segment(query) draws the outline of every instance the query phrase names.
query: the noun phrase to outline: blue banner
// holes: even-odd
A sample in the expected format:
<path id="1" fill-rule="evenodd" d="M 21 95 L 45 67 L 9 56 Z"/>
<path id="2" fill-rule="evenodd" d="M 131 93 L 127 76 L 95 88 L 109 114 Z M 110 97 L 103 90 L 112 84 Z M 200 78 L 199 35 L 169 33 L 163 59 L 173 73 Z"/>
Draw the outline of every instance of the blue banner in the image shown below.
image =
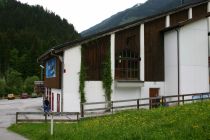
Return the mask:
<path id="1" fill-rule="evenodd" d="M 56 77 L 56 58 L 53 58 L 49 59 L 46 63 L 46 78 L 51 78 Z"/>

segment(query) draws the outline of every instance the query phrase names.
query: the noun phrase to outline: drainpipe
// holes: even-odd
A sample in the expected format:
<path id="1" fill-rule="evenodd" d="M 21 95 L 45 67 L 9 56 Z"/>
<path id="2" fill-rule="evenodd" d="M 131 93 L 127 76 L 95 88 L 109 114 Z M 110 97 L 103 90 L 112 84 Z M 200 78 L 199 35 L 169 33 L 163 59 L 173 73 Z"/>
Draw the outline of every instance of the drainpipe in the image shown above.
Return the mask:
<path id="1" fill-rule="evenodd" d="M 60 59 L 58 60 L 60 60 L 62 64 L 61 65 L 61 112 L 63 112 L 63 76 L 64 68 L 64 64 L 63 57 L 59 56 L 61 55 L 57 55 L 54 53 L 54 49 L 49 50 L 51 51 L 51 55 L 53 56 L 57 56 L 56 57 Z"/>
<path id="2" fill-rule="evenodd" d="M 209 43 L 210 37 L 210 26 L 209 28 L 210 21 L 209 23 L 210 19 L 208 16 L 207 21 L 208 35 L 208 70 L 209 72 L 208 73 L 210 77 L 210 70 L 209 66 L 210 68 L 209 64 L 209 60 L 210 52 L 209 54 L 210 50 L 210 41 Z M 209 91 L 210 93 L 210 89 L 209 87 Z M 210 80 L 210 79 L 209 78 L 209 80 Z"/>
<path id="3" fill-rule="evenodd" d="M 178 28 L 175 29 L 177 33 L 177 66 L 178 80 L 178 88 L 177 86 L 178 90 L 178 106 L 180 104 L 180 100 L 179 95 L 180 97 L 180 37 L 179 39 L 180 35 L 180 28 L 176 29 Z"/>

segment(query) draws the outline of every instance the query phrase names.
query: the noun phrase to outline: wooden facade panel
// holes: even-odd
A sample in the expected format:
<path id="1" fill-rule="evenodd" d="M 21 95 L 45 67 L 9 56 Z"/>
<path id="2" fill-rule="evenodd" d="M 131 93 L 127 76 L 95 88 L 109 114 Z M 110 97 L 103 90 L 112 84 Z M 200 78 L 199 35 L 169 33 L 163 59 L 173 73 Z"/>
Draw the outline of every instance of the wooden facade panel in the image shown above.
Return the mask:
<path id="1" fill-rule="evenodd" d="M 145 81 L 164 81 L 164 49 L 163 38 L 163 34 L 159 31 L 165 27 L 165 17 L 163 18 L 157 19 L 153 21 L 145 23 Z"/>
<path id="2" fill-rule="evenodd" d="M 178 12 L 170 15 L 170 26 L 173 26 L 179 23 L 179 22 L 186 21 L 188 18 L 188 10 L 185 10 Z"/>
<path id="3" fill-rule="evenodd" d="M 107 36 L 100 38 L 96 40 L 92 41 L 82 45 L 83 48 L 82 57 L 86 71 L 86 80 L 91 81 L 98 81 L 102 80 L 102 77 L 103 63 L 105 60 L 105 59 L 110 47 L 110 36 Z"/>
<path id="4" fill-rule="evenodd" d="M 122 31 L 120 31 L 115 34 L 115 79 L 118 80 L 138 80 L 139 78 L 139 67 L 140 49 L 140 26 L 136 26 Z"/>
<path id="5" fill-rule="evenodd" d="M 192 8 L 192 14 L 193 20 L 197 20 L 203 18 L 207 15 L 207 4 L 206 3 L 201 5 L 200 5 Z"/>
<path id="6" fill-rule="evenodd" d="M 116 33 L 115 38 L 115 52 L 118 53 L 120 52 L 127 47 L 129 47 L 128 44 L 128 43 L 132 43 L 132 45 L 131 49 L 135 51 L 139 51 L 140 41 L 140 26 L 138 26 L 124 30 L 121 31 Z"/>
<path id="7" fill-rule="evenodd" d="M 61 89 L 61 79 L 62 65 L 61 61 L 58 59 L 60 58 L 56 58 L 56 77 L 48 78 L 46 78 L 46 63 L 45 66 L 45 72 L 44 77 L 45 85 L 46 87 L 51 88 Z"/>

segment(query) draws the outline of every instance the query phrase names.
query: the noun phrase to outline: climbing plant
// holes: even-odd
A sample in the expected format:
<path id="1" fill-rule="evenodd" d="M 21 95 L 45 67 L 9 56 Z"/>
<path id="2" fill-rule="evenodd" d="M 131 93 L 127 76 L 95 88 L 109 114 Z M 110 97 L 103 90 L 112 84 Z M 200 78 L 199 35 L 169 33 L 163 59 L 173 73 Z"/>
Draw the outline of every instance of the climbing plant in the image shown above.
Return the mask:
<path id="1" fill-rule="evenodd" d="M 85 81 L 86 75 L 84 63 L 83 52 L 83 47 L 81 47 L 81 59 L 80 74 L 80 78 L 79 76 L 80 83 L 79 87 L 80 97 L 81 103 L 85 103 L 86 101 L 84 87 L 85 89 Z"/>
<path id="2" fill-rule="evenodd" d="M 111 101 L 111 97 L 112 89 L 111 90 L 112 83 L 113 79 L 112 81 L 111 68 L 111 62 L 110 51 L 110 47 L 108 52 L 107 50 L 107 52 L 106 57 L 104 62 L 103 63 L 102 79 L 103 87 L 105 91 L 106 102 L 107 101 Z"/>

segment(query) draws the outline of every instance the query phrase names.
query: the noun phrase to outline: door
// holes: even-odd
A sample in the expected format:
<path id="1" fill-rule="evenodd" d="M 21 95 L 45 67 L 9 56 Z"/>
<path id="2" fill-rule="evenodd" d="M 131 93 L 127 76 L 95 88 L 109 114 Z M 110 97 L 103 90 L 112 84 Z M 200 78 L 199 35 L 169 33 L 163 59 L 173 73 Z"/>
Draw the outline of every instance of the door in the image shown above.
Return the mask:
<path id="1" fill-rule="evenodd" d="M 51 94 L 51 90 L 49 90 L 48 96 L 49 94 L 48 99 L 50 106 L 50 110 L 52 107 L 51 103 L 52 99 L 51 101 L 52 95 Z"/>
<path id="2" fill-rule="evenodd" d="M 60 94 L 57 94 L 57 112 L 60 112 Z"/>
<path id="3" fill-rule="evenodd" d="M 158 97 L 159 95 L 159 88 L 150 88 L 149 92 L 150 96 L 150 98 L 154 97 Z M 159 101 L 160 103 L 159 99 L 150 99 L 150 109 L 156 107 L 160 106 L 159 105 Z"/>

